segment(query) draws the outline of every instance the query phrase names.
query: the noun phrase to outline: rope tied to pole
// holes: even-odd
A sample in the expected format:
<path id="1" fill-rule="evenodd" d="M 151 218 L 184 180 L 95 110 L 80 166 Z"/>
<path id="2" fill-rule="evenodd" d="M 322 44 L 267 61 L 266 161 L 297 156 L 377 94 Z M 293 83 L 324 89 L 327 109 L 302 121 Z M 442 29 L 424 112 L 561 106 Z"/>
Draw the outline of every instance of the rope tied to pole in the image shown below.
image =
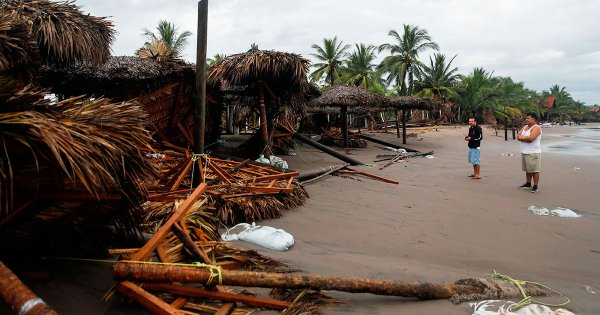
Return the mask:
<path id="1" fill-rule="evenodd" d="M 566 305 L 571 302 L 568 297 L 554 289 L 548 286 L 535 282 L 523 280 L 518 280 L 506 275 L 501 274 L 493 270 L 493 272 L 486 275 L 491 278 L 499 279 L 511 282 L 516 285 L 521 294 L 523 298 L 515 305 L 511 306 L 507 311 L 515 311 L 525 306 L 533 303 L 551 307 L 561 307 Z M 563 297 L 566 301 L 562 303 L 557 304 L 545 303 L 540 301 L 534 300 L 531 296 L 527 295 L 523 287 L 526 283 L 534 284 L 549 290 Z"/>
<path id="2" fill-rule="evenodd" d="M 216 278 L 218 278 L 218 284 L 222 286 L 222 270 L 221 266 L 217 266 L 208 264 L 200 263 L 202 262 L 195 262 L 191 264 L 199 268 L 205 268 L 209 270 L 210 274 L 210 275 L 206 283 L 206 287 L 212 285 L 212 281 Z"/>

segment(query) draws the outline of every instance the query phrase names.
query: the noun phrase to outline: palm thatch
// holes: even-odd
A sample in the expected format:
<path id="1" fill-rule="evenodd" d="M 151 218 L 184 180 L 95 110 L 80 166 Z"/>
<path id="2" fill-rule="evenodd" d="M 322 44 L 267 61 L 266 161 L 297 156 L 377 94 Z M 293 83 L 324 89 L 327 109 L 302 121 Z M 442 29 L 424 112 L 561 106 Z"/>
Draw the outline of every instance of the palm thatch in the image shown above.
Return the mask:
<path id="1" fill-rule="evenodd" d="M 7 13 L 24 22 L 28 25 L 31 38 L 37 43 L 43 63 L 71 64 L 77 62 L 88 62 L 94 64 L 100 64 L 106 61 L 110 55 L 110 45 L 114 38 L 115 33 L 112 23 L 104 18 L 95 17 L 80 11 L 79 7 L 69 2 L 51 2 L 47 0 L 4 0 L 0 5 L 0 11 Z"/>
<path id="2" fill-rule="evenodd" d="M 21 80 L 13 78 L 9 76 L 0 75 L 0 112 L 10 112 L 28 110 L 37 106 L 46 105 L 48 104 L 48 100 L 44 99 L 44 95 L 49 92 L 44 89 L 25 82 Z"/>
<path id="3" fill-rule="evenodd" d="M 0 114 L 0 144 L 2 145 L 0 157 L 0 177 L 2 190 L 0 192 L 0 225 L 11 221 L 20 214 L 40 196 L 51 196 L 65 192 L 84 192 L 90 195 L 92 200 L 102 200 L 114 193 L 121 194 L 134 205 L 146 194 L 145 182 L 156 176 L 155 166 L 145 158 L 141 150 L 145 148 L 150 149 L 151 138 L 145 127 L 146 117 L 139 107 L 128 103 L 114 104 L 105 99 L 86 101 L 79 99 L 71 99 L 50 107 L 40 108 L 36 111 L 28 111 Z"/>
<path id="4" fill-rule="evenodd" d="M 311 106 L 316 107 L 323 107 L 334 106 L 338 107 L 342 106 L 355 107 L 372 107 L 374 108 L 387 105 L 387 99 L 382 95 L 365 90 L 363 88 L 350 85 L 338 84 L 340 85 L 335 85 L 325 90 L 322 95 L 311 101 Z"/>
<path id="5" fill-rule="evenodd" d="M 397 96 L 390 98 L 388 103 L 387 110 L 396 110 L 400 109 L 413 110 L 432 110 L 441 105 L 441 102 L 437 101 L 432 98 L 426 97 Z"/>
<path id="6" fill-rule="evenodd" d="M 108 97 L 119 100 L 127 100 L 148 93 L 153 92 L 169 83 L 183 81 L 193 87 L 195 80 L 195 74 L 193 65 L 183 62 L 160 62 L 153 59 L 130 56 L 112 56 L 104 64 L 97 66 L 86 64 L 75 64 L 67 66 L 53 65 L 43 68 L 40 83 L 45 86 L 51 87 L 53 92 L 68 96 L 86 94 L 91 94 Z"/>
<path id="7" fill-rule="evenodd" d="M 224 85 L 243 86 L 253 86 L 259 82 L 267 82 L 269 86 L 276 95 L 276 97 L 281 97 L 290 96 L 300 92 L 304 92 L 310 89 L 306 75 L 309 67 L 309 61 L 297 54 L 273 51 L 260 50 L 253 48 L 245 53 L 232 55 L 225 58 L 214 65 L 208 68 L 207 78 L 210 85 L 219 85 L 221 81 L 227 83 Z"/>
<path id="8" fill-rule="evenodd" d="M 0 11 L 0 79 L 4 76 L 8 76 L 21 78 L 27 80 L 31 79 L 32 74 L 30 70 L 39 68 L 40 58 L 38 47 L 36 42 L 32 40 L 29 34 L 29 28 L 26 22 L 17 19 L 14 14 Z"/>

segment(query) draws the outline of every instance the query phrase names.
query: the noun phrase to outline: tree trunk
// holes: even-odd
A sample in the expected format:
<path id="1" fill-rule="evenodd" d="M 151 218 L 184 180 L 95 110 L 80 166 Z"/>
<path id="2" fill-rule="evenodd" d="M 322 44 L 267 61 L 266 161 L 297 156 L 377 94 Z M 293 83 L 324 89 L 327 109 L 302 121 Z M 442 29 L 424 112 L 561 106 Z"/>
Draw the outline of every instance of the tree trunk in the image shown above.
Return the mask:
<path id="1" fill-rule="evenodd" d="M 22 282 L 18 278 L 12 271 L 1 262 L 0 263 L 0 295 L 6 303 L 15 314 L 53 315 L 58 314 L 39 298 Z"/>
<path id="2" fill-rule="evenodd" d="M 343 139 L 343 146 L 347 148 L 348 146 L 349 148 L 348 137 L 348 131 L 347 112 L 347 105 L 342 105 L 341 108 L 341 128 Z"/>
<path id="3" fill-rule="evenodd" d="M 367 279 L 355 277 L 346 277 L 315 275 L 283 274 L 259 272 L 222 270 L 221 284 L 248 287 L 258 287 L 292 289 L 310 288 L 316 290 L 332 290 L 356 293 L 369 293 L 379 295 L 384 295 L 408 297 L 413 297 L 423 299 L 446 299 L 458 294 L 483 294 L 483 289 L 475 286 L 444 283 L 374 279 Z M 212 275 L 210 270 L 204 268 L 180 266 L 170 266 L 130 263 L 117 263 L 113 268 L 113 277 L 117 280 L 166 283 L 176 282 L 187 283 L 200 283 L 210 285 L 218 284 L 219 280 L 217 276 Z"/>

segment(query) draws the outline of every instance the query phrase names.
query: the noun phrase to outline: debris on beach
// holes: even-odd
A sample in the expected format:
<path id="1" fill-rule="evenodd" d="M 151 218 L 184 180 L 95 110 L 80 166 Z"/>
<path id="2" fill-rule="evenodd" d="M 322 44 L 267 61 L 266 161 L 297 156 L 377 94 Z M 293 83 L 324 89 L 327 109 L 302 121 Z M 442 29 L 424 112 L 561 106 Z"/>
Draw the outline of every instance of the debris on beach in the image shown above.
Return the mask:
<path id="1" fill-rule="evenodd" d="M 485 300 L 474 303 L 469 303 L 473 311 L 472 315 L 576 315 L 566 309 L 560 308 L 553 310 L 548 306 L 536 304 L 530 304 L 512 312 L 511 309 L 517 307 L 518 303 L 512 301 L 498 300 Z"/>
<path id="2" fill-rule="evenodd" d="M 543 207 L 538 207 L 533 205 L 528 208 L 528 212 L 529 211 L 535 214 L 543 216 L 555 216 L 567 218 L 577 218 L 582 216 L 580 215 L 570 209 L 561 207 L 556 207 L 552 209 L 550 209 Z"/>

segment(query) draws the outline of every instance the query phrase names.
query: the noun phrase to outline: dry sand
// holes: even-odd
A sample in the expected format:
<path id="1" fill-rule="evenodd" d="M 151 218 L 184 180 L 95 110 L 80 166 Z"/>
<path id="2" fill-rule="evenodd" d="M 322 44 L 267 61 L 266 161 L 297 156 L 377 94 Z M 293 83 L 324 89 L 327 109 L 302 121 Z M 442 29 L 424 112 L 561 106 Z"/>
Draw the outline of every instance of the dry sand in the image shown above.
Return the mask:
<path id="1" fill-rule="evenodd" d="M 466 143 L 463 139 L 468 129 L 464 126 L 416 130 L 419 136 L 409 138 L 407 146 L 424 152 L 435 151 L 435 159 L 412 158 L 407 162 L 397 163 L 382 170 L 373 166 L 355 167 L 361 170 L 400 181 L 399 186 L 356 176 L 350 177 L 331 176 L 307 186 L 310 197 L 304 206 L 286 213 L 283 218 L 257 223 L 284 229 L 294 236 L 295 244 L 289 251 L 279 252 L 237 241 L 233 244 L 242 248 L 255 249 L 265 255 L 285 261 L 306 273 L 390 279 L 452 282 L 466 277 L 480 277 L 494 270 L 518 279 L 532 280 L 551 286 L 571 298 L 568 309 L 579 314 L 600 314 L 600 244 L 597 239 L 600 229 L 600 152 L 595 156 L 579 156 L 562 153 L 543 152 L 540 193 L 535 194 L 515 188 L 524 182 L 517 141 L 495 136 L 493 130 L 485 128 L 482 146 L 482 180 L 474 180 L 467 177 L 473 169 L 466 161 Z M 112 283 L 107 265 L 98 263 L 60 262 L 53 282 L 27 282 L 37 294 L 63 314 L 127 314 L 146 313 L 136 307 L 102 305 L 99 299 Z M 404 298 L 334 292 L 325 293 L 347 302 L 324 312 L 328 314 L 471 314 L 468 304 L 455 305 L 447 300 L 419 301 Z M 334 158 L 305 145 L 300 146 L 296 156 L 283 156 L 292 169 L 303 171 L 341 163 Z M 565 218 L 534 215 L 526 209 L 532 205 L 548 207 L 562 206 L 583 214 L 581 218 Z M 366 149 L 349 149 L 350 156 L 368 164 L 378 155 L 391 153 L 370 142 Z M 544 143 L 562 143 L 566 138 L 562 134 L 575 135 L 580 127 L 561 127 L 544 129 Z M 373 135 L 379 138 L 399 144 L 401 140 L 391 133 Z M 555 296 L 543 301 L 560 303 L 560 297 Z M 599 293 L 593 294 L 585 289 L 586 284 Z"/>

